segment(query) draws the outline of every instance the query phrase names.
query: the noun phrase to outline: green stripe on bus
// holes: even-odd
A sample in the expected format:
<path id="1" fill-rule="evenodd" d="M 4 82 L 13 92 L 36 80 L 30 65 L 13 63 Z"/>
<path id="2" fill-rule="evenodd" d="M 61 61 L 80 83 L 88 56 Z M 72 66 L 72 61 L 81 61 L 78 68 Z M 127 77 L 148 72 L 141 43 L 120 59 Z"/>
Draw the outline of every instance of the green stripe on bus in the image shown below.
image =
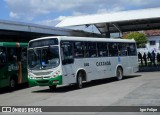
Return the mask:
<path id="1" fill-rule="evenodd" d="M 28 45 L 28 43 L 24 43 L 14 42 L 2 42 L 1 41 L 0 46 L 13 47 L 17 47 L 17 44 L 19 44 L 19 47 L 27 47 Z"/>
<path id="2" fill-rule="evenodd" d="M 29 84 L 31 86 L 47 86 L 58 85 L 62 85 L 62 75 L 60 75 L 54 78 L 46 79 L 32 79 L 28 78 Z M 58 81 L 58 83 L 53 83 L 54 81 Z M 46 82 L 45 83 L 45 81 L 46 81 Z"/>

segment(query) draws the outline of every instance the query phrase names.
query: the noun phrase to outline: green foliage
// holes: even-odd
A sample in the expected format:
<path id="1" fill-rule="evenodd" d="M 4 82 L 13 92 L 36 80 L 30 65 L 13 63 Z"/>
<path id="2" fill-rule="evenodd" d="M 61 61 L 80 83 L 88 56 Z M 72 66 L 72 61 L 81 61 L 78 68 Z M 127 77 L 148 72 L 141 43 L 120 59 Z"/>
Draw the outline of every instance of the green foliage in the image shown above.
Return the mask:
<path id="1" fill-rule="evenodd" d="M 141 47 L 145 46 L 145 45 L 147 42 L 147 38 L 145 34 L 137 32 L 132 32 L 124 36 L 125 39 L 135 39 L 136 43 L 137 43 L 137 47 Z"/>

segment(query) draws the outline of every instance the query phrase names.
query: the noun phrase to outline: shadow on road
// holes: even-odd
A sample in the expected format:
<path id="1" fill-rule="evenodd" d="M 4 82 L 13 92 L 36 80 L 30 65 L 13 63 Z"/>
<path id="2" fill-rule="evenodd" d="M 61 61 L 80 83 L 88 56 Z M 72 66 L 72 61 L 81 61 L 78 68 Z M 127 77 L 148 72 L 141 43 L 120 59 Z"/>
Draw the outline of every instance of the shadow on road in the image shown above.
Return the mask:
<path id="1" fill-rule="evenodd" d="M 65 86 L 57 87 L 55 91 L 51 91 L 48 87 L 48 89 L 38 90 L 39 91 L 34 91 L 31 93 L 62 93 L 71 91 L 78 90 L 76 87 L 76 85 L 68 85 L 70 86 Z M 100 85 L 108 83 L 119 82 L 114 78 L 108 78 L 106 79 L 94 80 L 90 82 L 83 83 L 83 89 L 86 88 L 87 88 Z M 126 76 L 122 79 L 125 80 L 130 79 L 142 76 L 140 75 L 129 75 L 131 76 Z"/>
<path id="2" fill-rule="evenodd" d="M 28 83 L 24 83 L 24 84 L 19 85 L 15 88 L 17 89 L 12 90 L 11 91 L 9 87 L 1 88 L 0 89 L 0 94 L 10 93 L 15 91 L 22 90 L 28 88 L 29 88 Z"/>

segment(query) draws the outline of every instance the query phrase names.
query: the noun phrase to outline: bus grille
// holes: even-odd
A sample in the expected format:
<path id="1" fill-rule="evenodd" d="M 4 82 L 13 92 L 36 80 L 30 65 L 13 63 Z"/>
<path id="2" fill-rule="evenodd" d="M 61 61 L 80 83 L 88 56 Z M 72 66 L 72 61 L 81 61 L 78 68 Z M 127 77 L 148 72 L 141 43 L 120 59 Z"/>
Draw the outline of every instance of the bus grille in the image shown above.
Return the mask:
<path id="1" fill-rule="evenodd" d="M 51 73 L 53 71 L 48 71 L 50 72 L 42 72 L 32 73 L 38 76 L 43 75 L 47 75 Z"/>

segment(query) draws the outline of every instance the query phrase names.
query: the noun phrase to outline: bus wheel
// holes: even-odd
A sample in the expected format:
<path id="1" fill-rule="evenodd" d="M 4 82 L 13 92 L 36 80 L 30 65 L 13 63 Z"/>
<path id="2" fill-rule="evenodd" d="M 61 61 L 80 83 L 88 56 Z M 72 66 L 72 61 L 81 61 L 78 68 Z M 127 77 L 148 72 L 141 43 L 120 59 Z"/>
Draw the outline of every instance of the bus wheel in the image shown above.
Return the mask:
<path id="1" fill-rule="evenodd" d="M 83 85 L 82 80 L 83 74 L 81 72 L 78 74 L 77 81 L 77 88 L 80 89 L 81 89 Z"/>
<path id="2" fill-rule="evenodd" d="M 16 80 L 13 78 L 11 78 L 9 83 L 9 87 L 11 91 L 15 90 L 16 86 Z"/>
<path id="3" fill-rule="evenodd" d="M 56 89 L 56 85 L 51 85 L 53 86 L 49 86 L 49 87 L 51 91 L 55 91 Z"/>
<path id="4" fill-rule="evenodd" d="M 122 80 L 123 76 L 123 71 L 121 67 L 119 67 L 117 68 L 116 77 L 118 81 L 121 80 Z"/>

